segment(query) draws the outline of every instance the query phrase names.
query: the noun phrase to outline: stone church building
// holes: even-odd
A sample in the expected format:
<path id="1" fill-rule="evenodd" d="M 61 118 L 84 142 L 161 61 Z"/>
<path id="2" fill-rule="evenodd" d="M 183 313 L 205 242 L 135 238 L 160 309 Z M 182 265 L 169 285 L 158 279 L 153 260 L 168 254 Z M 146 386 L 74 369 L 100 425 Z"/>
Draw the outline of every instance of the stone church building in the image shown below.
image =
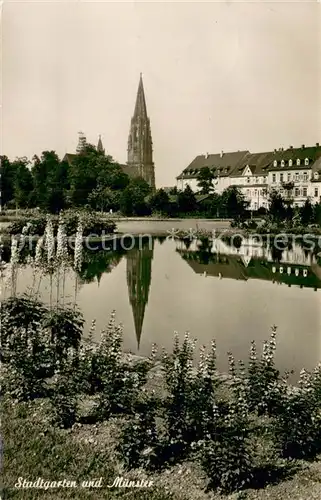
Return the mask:
<path id="1" fill-rule="evenodd" d="M 155 190 L 155 169 L 153 159 L 153 146 L 151 132 L 150 120 L 147 113 L 146 101 L 143 83 L 142 74 L 140 74 L 140 78 L 138 88 L 135 106 L 133 115 L 131 119 L 128 141 L 127 156 L 127 164 L 119 164 L 123 170 L 130 178 L 141 177 Z M 79 132 L 79 142 L 75 153 L 79 154 L 87 142 L 83 132 Z M 102 143 L 101 136 L 99 136 L 97 150 L 105 154 L 105 150 Z M 66 153 L 64 159 L 70 163 L 74 160 L 75 154 Z"/>

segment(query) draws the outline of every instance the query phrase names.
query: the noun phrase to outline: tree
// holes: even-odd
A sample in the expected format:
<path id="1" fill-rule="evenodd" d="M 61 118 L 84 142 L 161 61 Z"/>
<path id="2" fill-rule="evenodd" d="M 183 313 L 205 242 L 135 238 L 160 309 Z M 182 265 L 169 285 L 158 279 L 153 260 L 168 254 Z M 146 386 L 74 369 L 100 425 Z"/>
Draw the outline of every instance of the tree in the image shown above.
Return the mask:
<path id="1" fill-rule="evenodd" d="M 143 179 L 138 177 L 130 181 L 128 185 L 122 193 L 120 197 L 120 209 L 122 213 L 128 216 L 136 215 L 140 216 L 144 215 L 148 215 L 150 211 L 149 207 L 146 201 L 147 196 L 151 193 L 151 189 L 147 182 Z"/>
<path id="2" fill-rule="evenodd" d="M 231 186 L 224 190 L 221 196 L 220 207 L 220 211 L 227 217 L 237 219 L 241 219 L 245 218 L 248 205 L 242 192 L 235 186 Z"/>
<path id="3" fill-rule="evenodd" d="M 66 193 L 69 188 L 69 183 L 68 176 L 69 166 L 67 162 L 61 161 L 55 151 L 43 151 L 40 158 L 36 154 L 33 158 L 34 163 L 31 170 L 33 178 L 33 189 L 32 198 L 35 205 L 40 207 L 41 209 L 56 213 L 66 207 Z"/>
<path id="4" fill-rule="evenodd" d="M 14 187 L 16 175 L 16 165 L 9 160 L 6 156 L 0 156 L 1 180 L 1 187 L 0 185 L 1 193 L 1 197 L 3 205 L 5 205 L 14 198 Z"/>
<path id="5" fill-rule="evenodd" d="M 88 197 L 88 201 L 91 206 L 96 210 L 104 211 L 115 208 L 114 206 L 115 198 L 114 193 L 111 188 L 107 187 L 103 187 L 99 186 L 90 193 Z"/>
<path id="6" fill-rule="evenodd" d="M 269 200 L 269 214 L 271 217 L 273 221 L 278 222 L 282 220 L 286 219 L 287 213 L 287 208 L 285 203 L 281 195 L 277 191 L 273 190 L 270 195 Z"/>
<path id="7" fill-rule="evenodd" d="M 115 162 L 111 156 L 105 155 L 101 152 L 97 151 L 96 147 L 87 143 L 86 146 L 75 156 L 70 169 L 70 197 L 72 205 L 82 206 L 88 203 L 93 203 L 93 199 L 97 199 L 98 193 L 102 193 L 104 189 L 108 188 L 114 191 L 120 191 L 125 189 L 129 182 L 129 178 L 122 170 L 120 166 Z M 92 191 L 96 193 L 91 195 Z"/>
<path id="8" fill-rule="evenodd" d="M 151 196 L 150 203 L 151 210 L 154 211 L 163 213 L 167 214 L 169 212 L 169 208 L 170 202 L 169 196 L 162 188 L 158 190 Z"/>
<path id="9" fill-rule="evenodd" d="M 309 199 L 307 199 L 304 204 L 300 209 L 300 215 L 301 223 L 302 225 L 306 225 L 312 223 L 314 219 L 314 212 L 313 207 Z"/>
<path id="10" fill-rule="evenodd" d="M 177 200 L 178 208 L 179 212 L 184 213 L 191 213 L 196 211 L 197 209 L 197 203 L 196 198 L 194 193 L 189 185 L 187 185 L 184 191 L 179 192 L 178 195 Z"/>
<path id="11" fill-rule="evenodd" d="M 214 173 L 208 168 L 210 167 L 203 167 L 200 171 L 197 177 L 197 185 L 200 189 L 200 194 L 208 194 L 214 191 L 213 181 L 215 177 Z"/>
<path id="12" fill-rule="evenodd" d="M 28 167 L 29 162 L 26 157 L 21 157 L 23 158 L 18 158 L 13 162 L 16 174 L 14 185 L 14 197 L 17 207 L 22 208 L 28 208 L 31 204 L 31 195 L 33 188 L 33 181 L 31 173 Z"/>

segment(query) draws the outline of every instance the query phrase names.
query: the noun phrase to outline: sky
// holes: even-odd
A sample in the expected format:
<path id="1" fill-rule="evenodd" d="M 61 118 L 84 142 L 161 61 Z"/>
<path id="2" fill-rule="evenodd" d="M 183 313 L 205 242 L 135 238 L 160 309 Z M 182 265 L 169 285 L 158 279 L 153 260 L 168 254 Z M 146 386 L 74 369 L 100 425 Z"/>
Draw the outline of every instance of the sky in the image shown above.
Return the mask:
<path id="1" fill-rule="evenodd" d="M 6 0 L 2 5 L 1 18 L 2 80 L 1 153 L 10 157 L 25 156 L 29 158 L 46 150 L 55 150 L 61 156 L 76 149 L 79 131 L 85 132 L 88 142 L 96 144 L 100 133 L 106 151 L 123 164 L 127 159 L 127 142 L 131 117 L 133 113 L 140 71 L 143 75 L 148 114 L 151 122 L 157 187 L 175 185 L 175 177 L 199 154 L 238 150 L 267 151 L 281 147 L 311 145 L 321 141 L 321 3 L 317 1 L 277 2 L 252 1 L 236 2 L 117 2 L 47 1 L 35 2 Z"/>

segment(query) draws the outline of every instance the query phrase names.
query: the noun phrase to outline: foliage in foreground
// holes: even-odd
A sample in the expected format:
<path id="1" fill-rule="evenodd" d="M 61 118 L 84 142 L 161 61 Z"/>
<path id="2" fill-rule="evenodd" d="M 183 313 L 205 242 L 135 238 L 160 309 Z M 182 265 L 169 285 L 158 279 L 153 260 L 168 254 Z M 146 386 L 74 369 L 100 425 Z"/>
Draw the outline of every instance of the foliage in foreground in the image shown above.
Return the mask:
<path id="1" fill-rule="evenodd" d="M 292 459 L 315 457 L 321 448 L 321 365 L 313 373 L 301 372 L 298 388 L 289 388 L 285 375 L 281 376 L 275 367 L 276 327 L 272 329 L 270 340 L 264 343 L 262 353 L 258 357 L 256 346 L 252 343 L 249 362 L 246 367 L 242 362 L 236 364 L 233 356 L 229 353 L 229 379 L 224 381 L 216 369 L 216 347 L 214 341 L 209 351 L 202 347 L 199 354 L 199 365 L 194 367 L 195 342 L 186 334 L 182 344 L 176 334 L 172 353 L 163 352 L 160 366 L 162 371 L 161 383 L 163 390 L 158 393 L 148 390 L 149 370 L 155 366 L 156 346 L 147 360 L 125 360 L 122 354 L 122 328 L 116 325 L 114 313 L 98 344 L 92 341 L 95 329 L 94 323 L 85 341 L 80 338 L 82 323 L 79 314 L 59 310 L 55 311 L 55 320 L 48 321 L 48 312 L 45 307 L 26 298 L 13 298 L 4 303 L 1 313 L 6 329 L 3 353 L 2 384 L 8 399 L 23 402 L 45 397 L 48 404 L 47 417 L 53 433 L 55 427 L 69 429 L 76 423 L 91 424 L 121 417 L 125 422 L 119 437 L 117 451 L 126 468 L 142 467 L 148 470 L 158 470 L 184 460 L 199 461 L 207 476 L 209 487 L 229 492 L 253 485 L 260 486 L 272 480 L 280 479 L 292 466 Z M 82 404 L 89 399 L 92 404 L 84 410 Z"/>

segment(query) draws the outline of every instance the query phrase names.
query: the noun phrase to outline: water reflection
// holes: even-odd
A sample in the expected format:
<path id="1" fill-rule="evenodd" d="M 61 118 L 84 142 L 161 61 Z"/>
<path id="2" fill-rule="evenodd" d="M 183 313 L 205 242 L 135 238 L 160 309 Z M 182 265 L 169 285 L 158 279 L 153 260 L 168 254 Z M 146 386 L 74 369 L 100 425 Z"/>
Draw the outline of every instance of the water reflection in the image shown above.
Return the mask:
<path id="1" fill-rule="evenodd" d="M 129 299 L 132 309 L 138 350 L 139 350 L 142 331 L 146 305 L 147 305 L 151 281 L 152 263 L 154 251 L 154 239 L 150 243 L 146 242 L 139 248 L 134 248 L 128 251 L 126 255 L 126 271 Z"/>
<path id="2" fill-rule="evenodd" d="M 320 359 L 320 295 L 312 291 L 321 288 L 321 266 L 314 252 L 307 252 L 298 244 L 286 248 L 276 255 L 269 246 L 240 238 L 233 247 L 228 241 L 203 239 L 199 240 L 170 241 L 165 238 L 146 239 L 142 241 L 138 239 L 133 247 L 126 245 L 129 250 L 113 245 L 108 249 L 84 250 L 82 269 L 76 277 L 72 267 L 66 273 L 63 287 L 56 274 L 51 281 L 48 275 L 37 276 L 36 288 L 40 290 L 42 299 L 50 305 L 52 296 L 57 303 L 70 297 L 72 303 L 76 302 L 82 311 L 88 328 L 93 318 L 97 319 L 97 337 L 105 326 L 111 311 L 116 310 L 118 320 L 124 324 L 124 349 L 149 356 L 152 342 L 171 350 L 173 330 L 177 330 L 182 336 L 187 329 L 198 339 L 199 344 L 208 345 L 212 338 L 216 338 L 218 347 L 218 368 L 226 371 L 225 354 L 230 349 L 238 359 L 247 359 L 250 342 L 255 339 L 259 344 L 269 336 L 269 328 L 273 323 L 279 326 L 279 346 L 277 354 L 277 363 L 281 371 L 294 368 L 297 372 L 304 366 L 311 370 Z M 33 272 L 27 260 L 18 274 L 18 292 L 23 293 L 33 280 Z M 10 257 L 10 247 L 3 250 L 3 259 L 7 261 Z M 76 288 L 78 281 L 81 286 Z"/>
<path id="3" fill-rule="evenodd" d="M 249 239 L 245 239 L 239 244 L 230 245 L 219 239 L 212 241 L 204 239 L 199 241 L 177 241 L 176 250 L 192 269 L 195 273 L 207 276 L 240 280 L 258 279 L 271 281 L 275 283 L 283 283 L 292 286 L 307 287 L 316 290 L 321 287 L 321 269 L 317 261 L 317 257 L 299 245 L 295 245 L 282 250 L 262 244 L 255 243 Z"/>

